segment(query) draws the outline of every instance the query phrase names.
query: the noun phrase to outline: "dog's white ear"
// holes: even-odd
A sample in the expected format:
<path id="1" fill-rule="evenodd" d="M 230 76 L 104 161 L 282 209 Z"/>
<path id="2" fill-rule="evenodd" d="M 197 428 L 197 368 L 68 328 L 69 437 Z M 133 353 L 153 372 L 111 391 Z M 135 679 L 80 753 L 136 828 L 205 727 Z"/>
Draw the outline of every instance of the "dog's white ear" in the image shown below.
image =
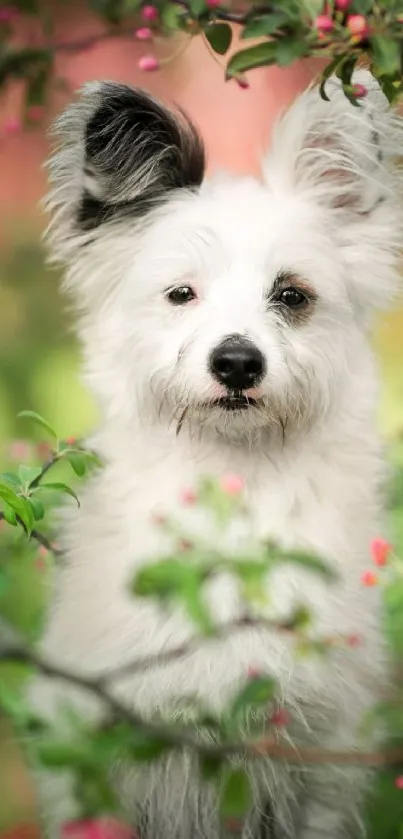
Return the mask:
<path id="1" fill-rule="evenodd" d="M 173 190 L 199 187 L 204 175 L 204 152 L 202 143 L 194 126 L 181 114 L 176 116 L 143 91 L 112 82 L 86 84 L 79 100 L 68 107 L 55 124 L 56 150 L 49 163 L 51 188 L 46 205 L 52 218 L 49 228 L 50 244 L 56 258 L 68 261 L 73 249 L 91 239 L 100 226 L 118 220 L 123 216 L 135 219 L 169 197 Z"/>
<path id="2" fill-rule="evenodd" d="M 308 91 L 299 97 L 279 122 L 274 132 L 271 150 L 264 164 L 265 179 L 272 190 L 280 194 L 300 194 L 315 202 L 323 211 L 334 234 L 337 245 L 342 248 L 349 276 L 351 293 L 360 308 L 384 308 L 394 295 L 399 284 L 400 251 L 403 239 L 403 184 L 398 158 L 403 154 L 403 120 L 392 112 L 378 85 L 368 71 L 358 71 L 352 81 L 367 88 L 367 95 L 355 106 L 345 97 L 338 79 L 330 79 L 326 88 L 329 102 L 322 99 L 317 88 Z"/>

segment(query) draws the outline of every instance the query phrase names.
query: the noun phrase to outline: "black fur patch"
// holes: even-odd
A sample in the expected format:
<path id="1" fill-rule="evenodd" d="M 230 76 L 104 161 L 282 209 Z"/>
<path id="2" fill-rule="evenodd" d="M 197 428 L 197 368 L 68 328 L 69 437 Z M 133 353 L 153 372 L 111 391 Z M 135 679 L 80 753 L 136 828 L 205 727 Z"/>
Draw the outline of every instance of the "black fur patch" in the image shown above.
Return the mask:
<path id="1" fill-rule="evenodd" d="M 78 213 L 78 223 L 86 229 L 91 229 L 119 215 L 138 216 L 165 199 L 171 191 L 183 188 L 196 189 L 203 180 L 205 164 L 204 147 L 196 129 L 182 113 L 177 117 L 145 93 L 119 84 L 105 83 L 101 89 L 99 106 L 86 126 L 85 135 L 85 169 L 93 179 L 96 188 L 92 194 L 90 187 L 85 190 Z"/>

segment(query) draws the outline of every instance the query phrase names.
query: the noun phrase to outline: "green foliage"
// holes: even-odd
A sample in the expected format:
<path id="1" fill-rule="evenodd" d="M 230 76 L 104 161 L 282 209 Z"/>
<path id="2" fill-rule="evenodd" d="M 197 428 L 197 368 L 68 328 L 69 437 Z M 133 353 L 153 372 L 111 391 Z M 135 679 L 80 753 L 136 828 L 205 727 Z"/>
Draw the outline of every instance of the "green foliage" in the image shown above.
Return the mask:
<path id="1" fill-rule="evenodd" d="M 100 17 L 112 37 L 124 35 L 143 24 L 142 6 L 153 5 L 156 11 L 155 19 L 148 21 L 155 35 L 169 36 L 179 31 L 190 35 L 203 34 L 213 51 L 222 56 L 229 50 L 232 40 L 231 23 L 238 24 L 242 39 L 261 39 L 261 43 L 237 51 L 227 62 L 226 77 L 241 80 L 246 71 L 275 64 L 283 68 L 302 58 L 310 56 L 325 59 L 326 65 L 322 77 L 321 93 L 326 98 L 325 85 L 331 66 L 339 71 L 345 94 L 353 104 L 357 104 L 356 92 L 350 81 L 356 65 L 366 64 L 377 79 L 390 102 L 396 101 L 402 90 L 402 35 L 403 5 L 397 0 L 352 0 L 347 10 L 339 10 L 336 3 L 320 0 L 290 0 L 249 4 L 241 11 L 234 9 L 232 3 L 209 4 L 204 0 L 154 0 L 150 5 L 139 0 L 87 0 L 89 8 Z M 23 79 L 25 83 L 25 110 L 28 121 L 30 107 L 46 104 L 55 82 L 55 61 L 58 51 L 85 49 L 85 42 L 67 44 L 54 40 L 54 10 L 48 5 L 27 0 L 17 5 L 21 15 L 35 15 L 42 28 L 46 47 L 23 44 L 17 46 L 14 37 L 14 15 L 0 23 L 0 88 L 15 79 Z M 351 15 L 362 16 L 365 25 L 359 34 L 349 28 Z M 320 24 L 326 16 L 327 25 Z"/>
<path id="2" fill-rule="evenodd" d="M 53 480 L 53 470 L 81 479 L 90 467 L 103 468 L 96 456 L 75 440 L 61 440 L 43 416 L 26 410 L 19 416 L 50 437 L 53 446 L 43 464 L 24 464 L 0 476 L 0 516 L 3 520 L 0 543 L 0 623 L 7 628 L 13 643 L 0 652 L 0 709 L 11 718 L 28 747 L 31 761 L 43 764 L 50 772 L 72 772 L 77 803 L 82 818 L 119 814 L 119 803 L 110 781 L 110 764 L 117 758 L 124 763 L 148 763 L 165 758 L 173 752 L 194 751 L 202 778 L 216 786 L 223 825 L 228 830 L 241 825 L 252 805 L 252 792 L 245 759 L 255 758 L 274 742 L 266 732 L 288 724 L 287 713 L 280 705 L 279 686 L 271 673 L 247 672 L 219 715 L 210 707 L 201 707 L 196 696 L 179 695 L 165 718 L 144 716 L 124 705 L 110 691 L 111 672 L 95 677 L 64 671 L 37 655 L 35 643 L 42 624 L 48 584 L 60 553 L 52 541 L 52 509 L 65 493 L 79 502 L 79 492 L 64 480 Z M 180 520 L 168 519 L 159 524 L 172 548 L 166 555 L 145 563 L 134 575 L 129 588 L 133 595 L 181 613 L 189 622 L 190 636 L 181 648 L 166 655 L 180 658 L 198 645 L 227 637 L 234 631 L 248 631 L 251 627 L 286 633 L 295 643 L 295 654 L 328 656 L 347 641 L 341 636 L 330 639 L 316 634 L 315 617 L 304 603 L 295 606 L 288 616 L 277 617 L 270 595 L 272 572 L 281 573 L 290 565 L 326 586 L 338 581 L 330 566 L 319 557 L 300 551 L 284 551 L 275 543 L 255 542 L 241 481 L 204 479 L 195 489 L 192 509 L 210 523 L 202 538 L 186 531 Z M 105 710 L 102 722 L 90 725 L 68 708 L 60 710 L 60 718 L 53 723 L 33 715 L 20 690 L 35 670 L 69 681 L 103 702 Z M 386 566 L 380 569 L 385 637 L 394 660 L 399 664 L 403 651 L 403 564 L 398 551 L 390 553 Z M 379 772 L 368 806 L 371 839 L 397 836 L 403 825 L 402 796 L 396 785 L 399 766 Z M 403 686 L 397 682 L 394 695 L 377 705 L 363 722 L 363 737 L 376 730 L 387 747 L 403 744 Z M 209 608 L 206 588 L 217 575 L 230 575 L 239 587 L 243 618 L 226 625 L 217 624 Z M 245 524 L 246 540 L 237 551 L 220 549 L 215 534 L 229 532 L 237 517 Z M 398 469 L 391 495 L 395 514 L 400 516 L 403 508 L 402 475 Z M 153 662 L 133 661 L 133 670 L 164 665 L 163 652 Z M 31 593 L 34 587 L 43 593 L 33 604 Z M 387 817 L 379 818 L 386 805 Z"/>

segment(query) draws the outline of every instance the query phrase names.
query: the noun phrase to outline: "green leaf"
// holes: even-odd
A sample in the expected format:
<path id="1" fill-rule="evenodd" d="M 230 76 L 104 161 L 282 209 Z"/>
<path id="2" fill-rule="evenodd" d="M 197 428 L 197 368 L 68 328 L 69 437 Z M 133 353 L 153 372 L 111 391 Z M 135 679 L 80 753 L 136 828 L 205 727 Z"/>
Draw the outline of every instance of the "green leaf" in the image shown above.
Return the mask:
<path id="1" fill-rule="evenodd" d="M 245 716 L 248 711 L 266 707 L 270 701 L 274 698 L 278 687 L 277 682 L 273 677 L 262 674 L 249 679 L 242 688 L 233 701 L 230 710 L 230 717 L 233 719 Z"/>
<path id="2" fill-rule="evenodd" d="M 179 597 L 183 604 L 190 619 L 194 622 L 198 629 L 203 634 L 208 635 L 212 633 L 214 629 L 214 625 L 208 608 L 203 596 L 202 585 L 202 579 L 196 575 L 184 583 L 180 588 Z"/>
<path id="3" fill-rule="evenodd" d="M 42 470 L 41 467 L 30 467 L 21 465 L 18 470 L 18 474 L 21 482 L 25 484 L 29 484 L 33 481 L 40 475 Z"/>
<path id="4" fill-rule="evenodd" d="M 255 18 L 246 23 L 241 35 L 242 39 L 254 38 L 271 35 L 288 22 L 288 16 L 283 12 L 272 12 L 274 13 Z"/>
<path id="5" fill-rule="evenodd" d="M 352 77 L 357 61 L 357 56 L 349 56 L 346 60 L 342 62 L 336 71 L 337 77 L 342 81 L 344 94 L 353 106 L 360 107 L 359 102 L 353 92 Z"/>
<path id="6" fill-rule="evenodd" d="M 67 459 L 76 475 L 80 477 L 84 476 L 86 471 L 86 464 L 85 455 L 80 452 L 68 450 L 66 450 L 63 456 Z"/>
<path id="7" fill-rule="evenodd" d="M 282 38 L 277 41 L 276 62 L 279 66 L 287 66 L 291 64 L 296 60 L 306 55 L 310 51 L 305 41 L 299 37 L 292 36 Z"/>
<path id="8" fill-rule="evenodd" d="M 197 18 L 205 12 L 206 12 L 206 5 L 205 0 L 190 0 L 190 10 L 193 16 Z"/>
<path id="9" fill-rule="evenodd" d="M 200 754 L 199 759 L 199 765 L 201 776 L 208 781 L 217 779 L 221 773 L 224 762 L 224 758 L 213 754 Z"/>
<path id="10" fill-rule="evenodd" d="M 385 589 L 383 595 L 384 617 L 384 622 L 385 632 L 393 653 L 400 658 L 403 654 L 403 578 L 395 578 Z"/>
<path id="11" fill-rule="evenodd" d="M 36 498 L 30 497 L 29 502 L 33 511 L 35 521 L 39 521 L 44 518 L 45 510 L 44 505 Z"/>
<path id="12" fill-rule="evenodd" d="M 18 417 L 31 419 L 39 425 L 44 429 L 57 441 L 57 435 L 53 428 L 49 424 L 42 416 L 37 413 L 33 411 L 23 411 L 18 414 Z"/>
<path id="13" fill-rule="evenodd" d="M 331 582 L 337 580 L 338 576 L 332 567 L 322 559 L 314 555 L 300 551 L 280 552 L 275 549 L 269 548 L 269 557 L 277 564 L 283 563 L 296 565 L 313 572 Z"/>
<path id="14" fill-rule="evenodd" d="M 4 484 L 0 484 L 0 498 L 2 498 L 14 511 L 23 523 L 29 536 L 34 524 L 34 519 L 33 512 L 29 503 L 23 498 L 15 494 L 15 493 L 11 488 Z"/>
<path id="15" fill-rule="evenodd" d="M 326 101 L 330 101 L 327 95 L 326 90 L 326 83 L 333 74 L 348 57 L 344 54 L 342 55 L 337 55 L 327 66 L 322 73 L 322 80 L 319 89 L 320 94 L 321 98 Z"/>
<path id="16" fill-rule="evenodd" d="M 3 511 L 4 519 L 12 526 L 17 526 L 17 517 L 15 511 L 6 503 L 8 502 L 3 501 Z"/>
<path id="17" fill-rule="evenodd" d="M 85 767 L 93 765 L 93 759 L 89 753 L 88 744 L 84 742 L 80 743 L 70 742 L 55 742 L 44 742 L 37 745 L 36 751 L 40 763 L 47 767 L 56 769 L 68 767 Z"/>
<path id="18" fill-rule="evenodd" d="M 228 770 L 224 783 L 220 801 L 220 812 L 221 816 L 224 820 L 233 818 L 238 819 L 242 819 L 248 812 L 252 805 L 253 800 L 250 779 L 245 769 L 241 768 L 236 768 Z"/>
<path id="19" fill-rule="evenodd" d="M 228 79 L 248 70 L 271 65 L 276 62 L 277 50 L 277 41 L 269 41 L 238 52 L 233 55 L 228 63 L 226 73 Z"/>
<path id="20" fill-rule="evenodd" d="M 171 743 L 167 740 L 151 736 L 139 729 L 131 734 L 128 746 L 128 750 L 130 757 L 136 761 L 151 761 L 157 759 L 171 747 Z"/>
<path id="21" fill-rule="evenodd" d="M 5 472 L 0 474 L 0 481 L 5 481 L 15 488 L 20 489 L 21 485 L 21 483 L 17 475 L 14 473 Z"/>
<path id="22" fill-rule="evenodd" d="M 49 483 L 41 483 L 41 489 L 58 491 L 69 495 L 75 499 L 79 508 L 80 506 L 80 502 L 76 494 L 72 488 L 65 484 L 60 482 L 53 482 Z"/>
<path id="23" fill-rule="evenodd" d="M 375 35 L 371 37 L 370 42 L 372 49 L 373 60 L 376 67 L 376 72 L 377 76 L 394 76 L 401 73 L 400 43 L 393 38 L 382 35 Z"/>
<path id="24" fill-rule="evenodd" d="M 205 36 L 210 45 L 215 52 L 223 56 L 228 50 L 231 44 L 232 38 L 232 31 L 229 25 L 225 23 L 214 23 L 207 26 L 204 31 Z"/>
<path id="25" fill-rule="evenodd" d="M 139 569 L 136 573 L 131 586 L 133 593 L 137 595 L 146 597 L 151 596 L 171 596 L 178 593 L 189 578 L 189 571 L 192 575 L 192 571 L 186 561 L 173 558 L 168 558 L 155 563 L 151 564 Z"/>

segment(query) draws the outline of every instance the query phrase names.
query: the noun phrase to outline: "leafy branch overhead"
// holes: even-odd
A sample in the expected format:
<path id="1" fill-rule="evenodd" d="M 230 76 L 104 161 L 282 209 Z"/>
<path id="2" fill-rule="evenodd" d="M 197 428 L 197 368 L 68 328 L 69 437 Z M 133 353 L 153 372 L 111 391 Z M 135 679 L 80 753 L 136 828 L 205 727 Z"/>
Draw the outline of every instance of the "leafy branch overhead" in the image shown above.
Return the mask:
<path id="1" fill-rule="evenodd" d="M 159 59 L 159 45 L 162 39 L 170 39 L 179 34 L 185 46 L 196 35 L 204 37 L 210 49 L 219 57 L 225 57 L 233 44 L 233 36 L 236 29 L 245 45 L 231 52 L 229 59 L 221 59 L 226 78 L 246 88 L 249 84 L 244 74 L 252 69 L 274 65 L 285 67 L 302 58 L 315 57 L 323 62 L 321 93 L 326 99 L 326 79 L 335 72 L 342 80 L 345 93 L 354 104 L 367 93 L 362 85 L 355 85 L 352 80 L 354 69 L 363 64 L 370 68 L 390 102 L 396 101 L 402 90 L 403 0 L 278 0 L 253 4 L 248 0 L 165 0 L 153 0 L 152 4 L 139 0 L 88 0 L 89 9 L 102 19 L 104 27 L 100 33 L 69 41 L 55 37 L 55 19 L 57 4 L 45 5 L 39 0 L 16 0 L 13 4 L 0 7 L 0 89 L 16 79 L 25 82 L 25 119 L 28 124 L 39 120 L 54 86 L 69 85 L 57 76 L 57 55 L 65 53 L 80 53 L 110 38 L 124 38 L 141 44 L 143 55 L 134 59 L 143 72 L 156 71 L 171 58 Z M 29 32 L 29 26 L 34 25 L 37 32 L 38 22 L 42 33 L 35 46 L 23 42 L 19 32 Z M 176 42 L 171 49 L 172 61 L 178 53 Z"/>

